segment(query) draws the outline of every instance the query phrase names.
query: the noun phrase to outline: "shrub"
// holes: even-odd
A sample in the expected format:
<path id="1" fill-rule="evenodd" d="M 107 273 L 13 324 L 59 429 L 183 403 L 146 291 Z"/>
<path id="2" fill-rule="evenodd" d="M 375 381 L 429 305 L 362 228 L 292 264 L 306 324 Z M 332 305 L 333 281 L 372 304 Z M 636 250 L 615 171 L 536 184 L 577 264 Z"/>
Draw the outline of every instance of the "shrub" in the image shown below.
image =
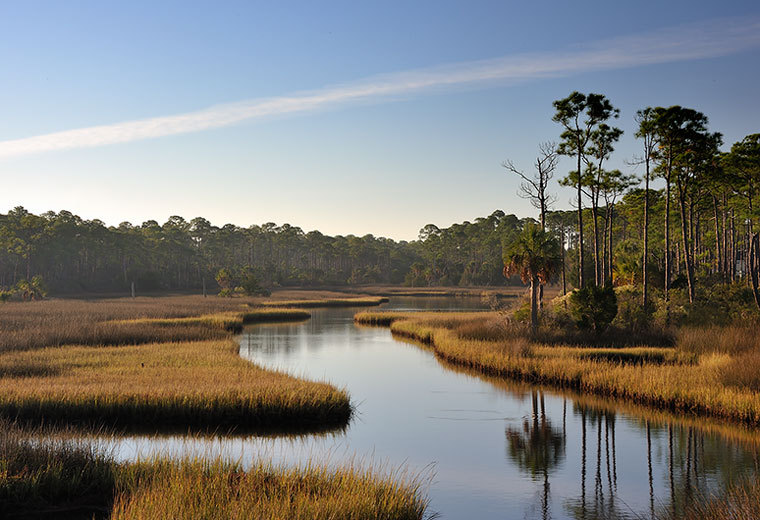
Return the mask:
<path id="1" fill-rule="evenodd" d="M 598 334 L 607 329 L 617 315 L 618 308 L 616 295 L 612 285 L 602 287 L 588 286 L 573 292 L 569 298 L 570 312 L 578 328 L 584 330 L 591 330 Z"/>
<path id="2" fill-rule="evenodd" d="M 258 279 L 250 268 L 244 269 L 240 286 L 246 295 L 253 296 L 268 296 L 272 293 L 261 286 Z"/>
<path id="3" fill-rule="evenodd" d="M 618 304 L 618 312 L 613 324 L 624 330 L 633 331 L 641 331 L 651 329 L 653 324 L 651 304 L 645 309 L 641 302 L 641 291 L 636 289 L 632 286 L 625 286 L 616 288 L 616 293 Z"/>

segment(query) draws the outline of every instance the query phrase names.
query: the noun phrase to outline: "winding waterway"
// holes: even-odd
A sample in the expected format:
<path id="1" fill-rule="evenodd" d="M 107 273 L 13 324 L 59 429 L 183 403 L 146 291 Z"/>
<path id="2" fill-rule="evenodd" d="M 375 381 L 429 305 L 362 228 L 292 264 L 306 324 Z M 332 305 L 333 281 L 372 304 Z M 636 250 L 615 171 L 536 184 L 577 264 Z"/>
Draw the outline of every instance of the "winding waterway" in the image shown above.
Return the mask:
<path id="1" fill-rule="evenodd" d="M 592 399 L 478 376 L 441 363 L 430 350 L 394 339 L 388 329 L 356 326 L 352 318 L 357 309 L 313 309 L 311 319 L 301 323 L 256 325 L 246 329 L 239 339 L 241 356 L 257 363 L 311 379 L 325 380 L 348 390 L 357 412 L 346 429 L 330 434 L 278 438 L 244 437 L 237 438 L 127 437 L 116 446 L 116 455 L 124 460 L 154 452 L 211 455 L 222 453 L 248 464 L 263 457 L 279 463 L 302 464 L 308 459 L 341 464 L 347 459 L 384 464 L 391 468 L 403 465 L 411 472 L 429 476 L 430 511 L 445 519 L 476 518 L 551 518 L 556 519 L 651 518 L 660 511 L 680 512 L 690 499 L 721 489 L 728 481 L 757 471 L 760 434 L 701 420 L 680 419 L 605 400 Z M 477 309 L 482 305 L 476 298 L 392 298 L 385 309 Z"/>

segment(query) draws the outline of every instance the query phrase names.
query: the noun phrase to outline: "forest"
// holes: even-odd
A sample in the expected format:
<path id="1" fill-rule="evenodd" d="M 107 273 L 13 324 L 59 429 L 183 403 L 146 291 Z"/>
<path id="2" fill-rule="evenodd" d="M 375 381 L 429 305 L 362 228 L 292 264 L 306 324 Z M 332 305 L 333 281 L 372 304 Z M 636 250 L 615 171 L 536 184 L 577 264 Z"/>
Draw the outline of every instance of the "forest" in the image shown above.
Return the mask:
<path id="1" fill-rule="evenodd" d="M 85 220 L 66 211 L 36 215 L 18 207 L 0 216 L 0 286 L 8 292 L 32 294 L 44 285 L 51 293 L 106 292 L 128 291 L 133 281 L 138 291 L 177 290 L 201 290 L 205 282 L 210 289 L 226 283 L 218 276 L 222 270 L 238 277 L 251 272 L 264 287 L 364 284 L 375 283 L 425 285 L 499 285 L 507 282 L 501 277 L 502 245 L 522 224 L 517 217 L 498 211 L 487 217 L 441 229 L 431 224 L 423 228 L 419 241 L 405 242 L 371 236 L 327 236 L 317 231 L 306 232 L 295 226 L 270 223 L 243 228 L 229 224 L 217 228 L 201 217 L 188 221 L 175 215 L 162 225 L 152 220 L 136 226 L 126 222 L 110 227 L 98 220 Z"/>

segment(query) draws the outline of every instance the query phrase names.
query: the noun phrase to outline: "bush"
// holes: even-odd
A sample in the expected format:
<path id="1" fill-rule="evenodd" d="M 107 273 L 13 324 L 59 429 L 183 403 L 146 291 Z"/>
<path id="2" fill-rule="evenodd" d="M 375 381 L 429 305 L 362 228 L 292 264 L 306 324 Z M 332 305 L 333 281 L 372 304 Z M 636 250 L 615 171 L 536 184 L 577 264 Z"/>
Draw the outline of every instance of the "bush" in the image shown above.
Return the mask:
<path id="1" fill-rule="evenodd" d="M 246 295 L 253 296 L 269 296 L 271 292 L 261 286 L 258 279 L 250 268 L 246 268 L 243 272 L 242 280 L 240 286 Z"/>
<path id="2" fill-rule="evenodd" d="M 618 309 L 615 291 L 611 285 L 601 287 L 589 286 L 573 292 L 569 298 L 570 312 L 578 328 L 584 330 L 591 330 L 598 334 L 604 332 L 616 317 Z"/>
<path id="3" fill-rule="evenodd" d="M 651 301 L 648 309 L 644 307 L 641 302 L 641 291 L 629 285 L 616 288 L 616 293 L 618 304 L 618 312 L 614 321 L 614 325 L 624 330 L 635 332 L 648 330 L 653 327 L 652 308 Z"/>
<path id="4" fill-rule="evenodd" d="M 227 297 L 236 296 L 270 296 L 270 291 L 260 285 L 259 279 L 255 273 L 255 269 L 249 266 L 246 266 L 240 269 L 233 269 L 223 268 L 218 271 L 215 278 L 221 289 L 218 295 Z"/>

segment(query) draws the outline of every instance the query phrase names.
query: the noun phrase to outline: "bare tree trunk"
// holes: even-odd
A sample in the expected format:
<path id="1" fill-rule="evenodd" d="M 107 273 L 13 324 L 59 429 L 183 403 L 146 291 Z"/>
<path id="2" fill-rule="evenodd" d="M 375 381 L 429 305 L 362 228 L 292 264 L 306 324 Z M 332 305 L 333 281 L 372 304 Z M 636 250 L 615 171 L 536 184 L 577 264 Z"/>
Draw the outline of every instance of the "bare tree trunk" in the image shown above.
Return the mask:
<path id="1" fill-rule="evenodd" d="M 671 270 L 670 261 L 670 197 L 671 199 L 670 190 L 670 176 L 669 169 L 666 178 L 666 190 L 665 213 L 665 227 L 664 231 L 665 251 L 665 280 L 664 291 L 665 301 L 669 302 L 669 291 Z"/>
<path id="2" fill-rule="evenodd" d="M 578 176 L 577 193 L 578 215 L 578 259 L 579 263 L 578 267 L 579 273 L 579 289 L 585 287 L 583 269 L 584 271 L 583 230 L 582 203 L 581 174 L 582 174 L 581 167 L 581 155 L 579 150 L 577 163 L 578 171 L 577 169 Z"/>
<path id="3" fill-rule="evenodd" d="M 758 286 L 760 282 L 760 234 L 753 233 L 750 240 L 749 270 L 753 295 L 758 309 L 760 309 L 760 292 Z"/>
<path id="4" fill-rule="evenodd" d="M 721 271 L 723 274 L 724 283 L 728 281 L 729 267 L 728 235 L 727 220 L 727 202 L 725 192 L 722 197 L 722 221 L 723 237 L 722 235 L 723 243 L 723 264 L 721 267 Z"/>
<path id="5" fill-rule="evenodd" d="M 646 311 L 648 304 L 648 278 L 647 274 L 648 254 L 649 243 L 648 245 L 649 209 L 649 182 L 650 178 L 649 165 L 648 159 L 646 163 L 645 182 L 644 205 L 643 256 L 642 267 L 642 282 L 643 288 L 642 301 L 643 307 Z"/>
<path id="6" fill-rule="evenodd" d="M 735 283 L 736 277 L 736 248 L 735 225 L 735 218 L 734 211 L 732 208 L 731 212 L 730 225 L 730 241 L 729 245 L 731 254 L 731 261 L 729 267 L 731 281 Z"/>
<path id="7" fill-rule="evenodd" d="M 693 303 L 695 294 L 694 287 L 693 259 L 692 259 L 688 241 L 689 239 L 689 229 L 690 223 L 687 219 L 685 195 L 681 192 L 684 188 L 683 186 L 679 186 L 679 203 L 681 220 L 682 240 L 687 279 L 689 298 L 689 302 Z"/>
<path id="8" fill-rule="evenodd" d="M 565 234 L 563 228 L 562 233 L 561 255 L 562 261 L 562 291 L 563 296 L 567 294 L 566 279 L 566 272 L 565 249 Z M 567 303 L 565 300 L 564 305 L 567 309 Z"/>
<path id="9" fill-rule="evenodd" d="M 608 279 L 608 273 L 611 272 L 611 265 L 608 261 L 609 254 L 608 247 L 608 234 L 610 230 L 609 209 L 609 204 L 606 203 L 604 223 L 602 251 L 602 280 L 605 284 Z"/>
<path id="10" fill-rule="evenodd" d="M 614 209 L 615 205 L 613 200 L 609 207 L 609 238 L 608 236 L 609 243 L 607 248 L 609 256 L 608 258 L 609 274 L 609 281 L 610 285 L 614 285 L 613 262 L 613 227 Z"/>
<path id="11" fill-rule="evenodd" d="M 596 201 L 594 200 L 592 204 L 592 218 L 593 222 L 594 244 L 594 261 L 595 283 L 596 286 L 601 285 L 600 270 L 599 245 L 598 220 L 598 206 Z"/>
<path id="12" fill-rule="evenodd" d="M 722 269 L 721 248 L 721 232 L 719 222 L 718 205 L 718 201 L 717 197 L 713 196 L 714 225 L 715 229 L 715 267 L 716 273 L 720 273 Z"/>
<path id="13" fill-rule="evenodd" d="M 539 281 L 537 277 L 533 277 L 531 280 L 530 290 L 531 292 L 530 300 L 531 298 L 531 330 L 533 334 L 536 334 L 538 329 L 538 289 L 540 285 Z"/>

